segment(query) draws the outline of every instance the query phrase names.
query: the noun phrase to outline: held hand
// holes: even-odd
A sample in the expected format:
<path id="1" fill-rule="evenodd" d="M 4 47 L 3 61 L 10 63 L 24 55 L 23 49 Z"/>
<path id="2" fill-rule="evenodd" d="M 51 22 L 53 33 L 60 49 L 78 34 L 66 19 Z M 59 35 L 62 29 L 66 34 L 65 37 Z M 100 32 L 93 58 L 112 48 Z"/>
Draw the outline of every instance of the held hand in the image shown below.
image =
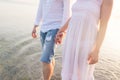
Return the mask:
<path id="1" fill-rule="evenodd" d="M 94 64 L 98 62 L 99 54 L 98 55 L 99 52 L 100 51 L 95 48 L 94 47 L 88 56 L 88 63 L 91 64 L 89 65 Z"/>
<path id="2" fill-rule="evenodd" d="M 36 34 L 37 30 L 36 32 L 36 27 L 34 27 L 32 33 L 32 37 L 35 38 L 37 37 L 37 32 Z"/>
<path id="3" fill-rule="evenodd" d="M 59 32 L 56 34 L 55 41 L 56 44 L 61 44 L 63 39 L 64 33 L 65 32 Z"/>

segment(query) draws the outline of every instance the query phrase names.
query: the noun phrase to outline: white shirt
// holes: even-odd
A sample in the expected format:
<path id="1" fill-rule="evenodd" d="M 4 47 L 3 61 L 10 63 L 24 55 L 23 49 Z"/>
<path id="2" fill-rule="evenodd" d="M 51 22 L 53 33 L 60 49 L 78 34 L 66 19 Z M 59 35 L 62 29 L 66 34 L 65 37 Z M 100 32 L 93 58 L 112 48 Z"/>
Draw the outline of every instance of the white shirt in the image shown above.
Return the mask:
<path id="1" fill-rule="evenodd" d="M 34 25 L 35 23 L 35 25 L 39 25 L 40 22 L 42 22 L 40 30 L 43 32 L 47 32 L 49 30 L 54 29 L 58 29 L 62 26 L 64 25 L 71 15 L 71 9 L 70 0 L 40 0 L 38 9 L 35 21 Z"/>

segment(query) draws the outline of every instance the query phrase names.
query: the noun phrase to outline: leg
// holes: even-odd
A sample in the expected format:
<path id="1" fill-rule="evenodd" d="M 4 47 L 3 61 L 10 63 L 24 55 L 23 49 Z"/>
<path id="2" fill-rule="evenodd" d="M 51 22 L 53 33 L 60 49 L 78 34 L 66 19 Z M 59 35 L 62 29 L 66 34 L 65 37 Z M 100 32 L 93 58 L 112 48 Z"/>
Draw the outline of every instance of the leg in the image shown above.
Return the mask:
<path id="1" fill-rule="evenodd" d="M 54 57 L 54 39 L 56 34 L 58 30 L 51 30 L 47 32 L 44 43 L 43 50 L 41 58 L 42 63 L 43 67 L 43 72 L 44 80 L 50 80 L 52 75 L 53 75 L 54 68 L 55 64 L 55 61 L 53 57 Z"/>
<path id="2" fill-rule="evenodd" d="M 44 80 L 50 80 L 53 74 L 54 69 L 55 65 L 55 60 L 53 59 L 51 63 L 48 63 L 42 62 L 43 64 L 42 68 L 43 66 L 43 74 Z"/>
<path id="3" fill-rule="evenodd" d="M 53 73 L 53 69 L 54 67 L 53 63 L 50 63 L 42 62 L 43 74 L 44 80 L 50 80 Z M 40 32 L 40 38 L 42 46 L 43 49 L 45 42 L 45 40 L 47 32 L 43 33 L 44 32 Z"/>

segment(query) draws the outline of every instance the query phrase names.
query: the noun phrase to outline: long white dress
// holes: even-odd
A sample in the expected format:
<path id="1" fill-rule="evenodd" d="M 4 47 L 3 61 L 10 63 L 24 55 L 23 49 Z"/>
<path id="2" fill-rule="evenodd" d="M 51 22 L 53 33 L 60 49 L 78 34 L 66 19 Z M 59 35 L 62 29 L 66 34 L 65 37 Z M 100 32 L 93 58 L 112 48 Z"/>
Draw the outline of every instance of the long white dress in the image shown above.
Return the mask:
<path id="1" fill-rule="evenodd" d="M 72 15 L 67 32 L 66 37 L 63 48 L 62 72 L 61 74 L 62 76 L 62 80 L 94 80 L 93 71 L 94 73 L 94 65 L 89 65 L 88 62 L 88 55 L 90 52 L 94 44 L 98 30 L 99 30 L 98 24 L 100 16 L 100 9 L 102 2 L 102 0 L 77 0 L 73 6 L 72 9 Z"/>

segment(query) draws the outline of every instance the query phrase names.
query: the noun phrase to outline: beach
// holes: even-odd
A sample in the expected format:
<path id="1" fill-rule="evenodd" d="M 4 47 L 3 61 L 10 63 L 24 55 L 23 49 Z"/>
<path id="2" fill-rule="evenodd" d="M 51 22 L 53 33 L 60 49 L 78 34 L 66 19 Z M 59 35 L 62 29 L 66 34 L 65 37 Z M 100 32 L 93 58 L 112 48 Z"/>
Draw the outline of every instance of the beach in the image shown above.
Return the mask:
<path id="1" fill-rule="evenodd" d="M 34 24 L 35 14 L 36 16 L 37 7 L 39 0 L 0 0 L 0 47 L 0 80 L 43 80 L 42 69 L 42 67 L 40 61 L 41 49 L 41 45 L 40 41 L 39 36 L 35 39 L 34 40 L 31 36 L 31 32 Z M 104 41 L 100 50 L 99 62 L 96 65 L 95 71 L 94 76 L 95 74 L 95 80 L 120 80 L 120 21 L 119 23 L 120 19 L 120 0 L 114 0 L 114 5 L 112 15 L 109 22 L 106 35 Z M 62 63 L 62 45 L 57 45 L 57 47 L 55 51 L 56 55 L 55 53 L 56 64 L 54 74 L 52 78 L 52 80 L 61 80 L 61 74 Z M 39 28 L 38 30 L 38 36 L 39 34 Z"/>

